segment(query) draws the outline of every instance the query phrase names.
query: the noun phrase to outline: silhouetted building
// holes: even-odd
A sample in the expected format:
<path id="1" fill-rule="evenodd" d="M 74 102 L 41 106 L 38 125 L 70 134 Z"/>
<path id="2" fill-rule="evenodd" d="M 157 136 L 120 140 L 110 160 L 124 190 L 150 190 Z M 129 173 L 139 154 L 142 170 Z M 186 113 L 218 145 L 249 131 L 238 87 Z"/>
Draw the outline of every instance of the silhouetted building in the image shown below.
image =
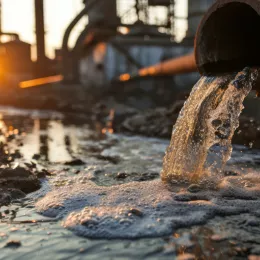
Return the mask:
<path id="1" fill-rule="evenodd" d="M 1 73 L 0 80 L 1 82 L 5 81 L 12 85 L 17 85 L 20 81 L 32 79 L 33 75 L 33 64 L 31 60 L 31 45 L 25 42 L 21 41 L 17 39 L 4 43 L 0 44 L 0 75 Z"/>
<path id="2" fill-rule="evenodd" d="M 48 65 L 45 50 L 45 33 L 44 12 L 44 1 L 42 0 L 35 0 L 35 19 L 36 39 L 37 55 L 36 70 L 35 72 L 37 77 L 46 76 L 48 75 L 48 70 L 47 72 L 46 68 Z"/>
<path id="3" fill-rule="evenodd" d="M 120 21 L 120 20 L 117 15 L 117 4 L 115 0 L 108 0 L 104 1 L 97 1 L 97 3 L 91 9 L 88 14 L 89 24 L 91 26 L 92 26 L 113 27 L 119 25 Z M 87 4 L 89 0 L 85 0 L 84 3 Z"/>

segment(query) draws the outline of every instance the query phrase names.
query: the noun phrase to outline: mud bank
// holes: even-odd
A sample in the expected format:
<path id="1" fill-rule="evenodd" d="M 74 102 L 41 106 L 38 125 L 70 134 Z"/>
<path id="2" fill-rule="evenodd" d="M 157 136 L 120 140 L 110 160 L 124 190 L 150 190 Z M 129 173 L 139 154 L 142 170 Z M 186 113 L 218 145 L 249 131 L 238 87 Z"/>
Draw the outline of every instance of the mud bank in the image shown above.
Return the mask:
<path id="1" fill-rule="evenodd" d="M 55 113 L 28 112 L 17 115 L 14 109 L 9 113 L 3 113 L 3 124 L 9 133 L 7 146 L 10 156 L 18 148 L 21 158 L 14 158 L 8 167 L 12 169 L 22 167 L 41 180 L 41 188 L 20 199 L 15 199 L 7 206 L 1 207 L 0 236 L 1 259 L 11 258 L 28 259 L 28 257 L 42 259 L 62 259 L 66 258 L 79 259 L 105 259 L 109 257 L 117 259 L 127 256 L 128 259 L 168 259 L 186 257 L 199 258 L 203 256 L 207 259 L 246 259 L 251 255 L 260 255 L 259 242 L 259 170 L 260 151 L 236 145 L 223 178 L 223 182 L 214 189 L 207 189 L 200 185 L 191 186 L 187 183 L 176 184 L 170 189 L 160 181 L 160 172 L 162 168 L 162 161 L 166 148 L 169 144 L 169 140 L 139 136 L 127 136 L 123 134 L 104 134 L 87 124 L 79 124 L 59 116 Z M 13 250 L 12 241 L 21 244 Z M 19 130 L 19 134 L 12 136 L 10 131 Z"/>
<path id="2" fill-rule="evenodd" d="M 177 102 L 170 108 L 158 108 L 153 110 L 149 110 L 141 113 L 138 113 L 125 119 L 120 125 L 121 126 L 116 125 L 116 129 L 120 132 L 121 131 L 126 133 L 137 134 L 145 136 L 165 138 L 169 139 L 172 134 L 173 125 L 174 125 L 178 117 L 180 111 L 185 102 L 181 100 Z M 260 121 L 253 117 L 242 115 L 239 120 L 239 127 L 236 131 L 233 140 L 233 144 L 244 145 L 251 148 L 260 148 Z"/>

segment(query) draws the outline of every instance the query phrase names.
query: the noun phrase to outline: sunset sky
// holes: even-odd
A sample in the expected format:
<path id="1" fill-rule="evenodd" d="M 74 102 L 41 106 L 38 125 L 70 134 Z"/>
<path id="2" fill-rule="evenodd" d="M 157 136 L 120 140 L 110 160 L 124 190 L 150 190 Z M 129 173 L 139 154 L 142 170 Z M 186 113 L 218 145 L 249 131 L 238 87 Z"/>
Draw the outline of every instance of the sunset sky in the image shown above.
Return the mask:
<path id="1" fill-rule="evenodd" d="M 46 36 L 47 54 L 52 57 L 54 48 L 60 48 L 63 35 L 64 32 L 69 23 L 82 8 L 82 0 L 45 0 L 45 12 Z M 18 32 L 22 40 L 34 44 L 35 42 L 34 27 L 35 29 L 34 20 L 34 0 L 2 0 L 3 30 L 10 32 Z M 187 0 L 176 0 L 176 8 L 178 16 L 185 16 L 187 12 Z M 75 39 L 78 34 L 82 31 L 83 24 L 77 27 L 71 40 Z M 182 21 L 178 21 L 177 26 L 179 28 L 185 28 L 185 23 Z"/>

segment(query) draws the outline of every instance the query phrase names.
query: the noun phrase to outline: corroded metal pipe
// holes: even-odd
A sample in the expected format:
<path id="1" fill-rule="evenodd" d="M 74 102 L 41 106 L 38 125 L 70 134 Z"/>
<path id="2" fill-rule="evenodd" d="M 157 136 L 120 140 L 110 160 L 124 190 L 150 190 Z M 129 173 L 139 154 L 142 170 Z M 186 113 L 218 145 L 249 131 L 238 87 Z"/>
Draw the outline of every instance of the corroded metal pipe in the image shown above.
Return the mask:
<path id="1" fill-rule="evenodd" d="M 195 41 L 195 60 L 193 55 L 189 55 L 166 61 L 162 63 L 146 68 L 139 70 L 138 76 L 174 75 L 198 70 L 201 75 L 216 75 L 238 71 L 242 70 L 246 67 L 260 67 L 260 35 L 259 31 L 260 25 L 260 0 L 217 0 L 215 4 L 209 9 L 202 20 L 198 29 Z M 120 77 L 121 80 L 128 80 L 132 78 L 132 75 L 126 74 Z M 255 88 L 260 89 L 260 81 Z"/>
<path id="2" fill-rule="evenodd" d="M 196 62 L 199 72 L 203 75 L 216 75 L 229 72 L 242 70 L 245 66 L 260 67 L 260 35 L 259 31 L 260 25 L 260 0 L 218 0 L 208 11 L 202 20 L 197 32 L 195 43 L 195 54 Z"/>

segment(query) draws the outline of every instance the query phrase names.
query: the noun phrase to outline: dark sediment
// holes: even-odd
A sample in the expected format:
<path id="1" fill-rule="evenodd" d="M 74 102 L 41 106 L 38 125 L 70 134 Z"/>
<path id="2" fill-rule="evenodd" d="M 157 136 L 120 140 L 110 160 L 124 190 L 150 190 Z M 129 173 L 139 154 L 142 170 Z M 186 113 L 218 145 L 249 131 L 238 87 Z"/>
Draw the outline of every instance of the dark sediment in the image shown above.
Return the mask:
<path id="1" fill-rule="evenodd" d="M 71 166 L 78 166 L 85 165 L 85 161 L 84 163 L 81 159 L 73 159 L 75 160 L 69 161 L 64 163 L 64 165 Z"/>
<path id="2" fill-rule="evenodd" d="M 38 190 L 40 187 L 40 183 L 36 176 L 34 176 L 32 172 L 21 167 L 17 167 L 16 169 L 6 168 L 8 169 L 2 169 L 0 172 L 0 188 L 12 188 L 17 189 L 25 193 L 29 193 Z"/>
<path id="3" fill-rule="evenodd" d="M 181 100 L 176 102 L 172 107 L 168 108 L 158 108 L 153 110 L 149 110 L 145 112 L 141 112 L 125 119 L 117 129 L 119 131 L 142 135 L 152 137 L 158 137 L 170 139 L 172 134 L 173 127 L 178 117 L 180 111 L 185 101 Z M 245 145 L 251 148 L 260 148 L 260 123 L 257 119 L 242 115 L 239 120 L 240 124 L 239 128 L 237 129 L 233 138 L 233 144 Z"/>
<path id="4" fill-rule="evenodd" d="M 33 192 L 37 190 L 41 187 L 39 179 L 30 171 L 26 169 L 21 167 L 17 167 L 16 169 L 7 168 L 5 169 L 1 169 L 0 172 L 0 207 L 4 205 L 6 205 L 10 204 L 13 200 L 22 198 L 26 196 L 26 194 Z"/>
<path id="5" fill-rule="evenodd" d="M 173 106 L 168 109 L 166 108 L 158 108 L 137 114 L 131 117 L 125 119 L 125 120 L 122 124 L 121 130 L 124 131 L 143 135 L 148 136 L 155 137 L 170 138 L 171 136 L 173 124 L 175 123 L 178 117 L 180 111 L 185 101 L 181 100 L 176 102 Z"/>
<path id="6" fill-rule="evenodd" d="M 22 243 L 20 241 L 16 240 L 11 240 L 13 241 L 8 241 L 5 246 L 5 248 L 14 248 L 12 249 L 18 248 L 22 246 Z"/>
<path id="7" fill-rule="evenodd" d="M 13 200 L 19 199 L 25 197 L 26 194 L 21 191 L 22 190 L 7 188 L 3 188 L 5 189 L 0 189 L 0 207 L 9 205 L 12 201 Z"/>
<path id="8" fill-rule="evenodd" d="M 259 149 L 260 147 L 260 122 L 257 120 L 253 118 L 249 118 L 245 116 L 241 116 L 240 119 L 240 125 L 236 132 L 234 137 L 233 138 L 233 142 L 234 144 L 238 144 L 245 145 L 251 148 L 255 148 Z"/>

